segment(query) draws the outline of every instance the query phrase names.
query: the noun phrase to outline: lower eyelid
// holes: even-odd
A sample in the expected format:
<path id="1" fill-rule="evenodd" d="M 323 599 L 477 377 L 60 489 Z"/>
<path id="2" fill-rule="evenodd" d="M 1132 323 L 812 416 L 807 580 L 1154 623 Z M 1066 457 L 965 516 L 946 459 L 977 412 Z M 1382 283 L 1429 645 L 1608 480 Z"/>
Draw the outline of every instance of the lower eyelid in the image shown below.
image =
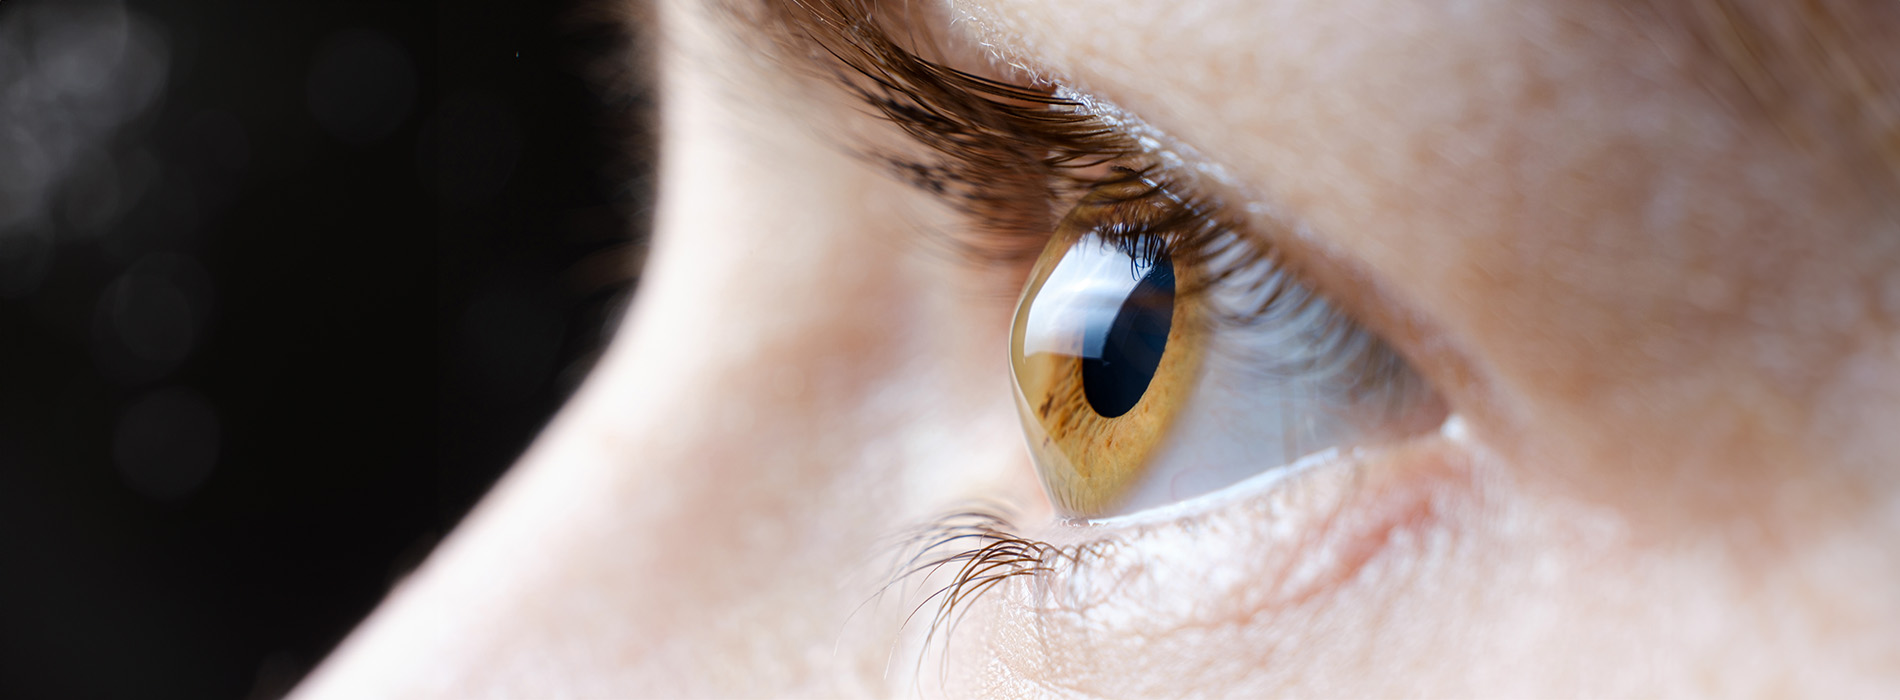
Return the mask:
<path id="1" fill-rule="evenodd" d="M 1246 624 L 1311 604 L 1358 578 L 1371 562 L 1396 552 L 1395 543 L 1421 543 L 1428 532 L 1443 528 L 1445 510 L 1469 493 L 1461 451 L 1435 433 L 1389 447 L 1340 453 L 1333 462 L 1313 465 L 1259 492 L 1210 505 L 1202 512 L 1159 522 L 1145 517 L 1138 523 L 1059 524 L 1036 534 L 1079 555 L 1061 560 L 1033 584 L 1012 590 L 1002 614 L 1034 615 L 1052 637 L 1070 631 L 1121 632 L 1151 636 L 1177 628 Z"/>

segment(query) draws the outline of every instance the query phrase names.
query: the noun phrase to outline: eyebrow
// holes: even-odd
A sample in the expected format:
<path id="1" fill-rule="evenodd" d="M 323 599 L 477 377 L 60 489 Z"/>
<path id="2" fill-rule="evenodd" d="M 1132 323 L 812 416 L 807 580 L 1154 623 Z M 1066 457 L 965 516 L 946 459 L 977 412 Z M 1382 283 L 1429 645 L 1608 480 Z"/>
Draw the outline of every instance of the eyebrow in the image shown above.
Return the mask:
<path id="1" fill-rule="evenodd" d="M 1900 55 L 1890 38 L 1900 27 L 1900 4 L 1889 1 L 1786 2 L 1778 0 L 1653 0 L 1632 13 L 1637 22 L 1661 27 L 1666 34 L 1653 38 L 1686 48 L 1706 86 L 1742 115 L 1768 119 L 1787 139 L 1806 149 L 1822 149 L 1852 170 L 1873 174 L 1891 185 L 1900 185 Z"/>

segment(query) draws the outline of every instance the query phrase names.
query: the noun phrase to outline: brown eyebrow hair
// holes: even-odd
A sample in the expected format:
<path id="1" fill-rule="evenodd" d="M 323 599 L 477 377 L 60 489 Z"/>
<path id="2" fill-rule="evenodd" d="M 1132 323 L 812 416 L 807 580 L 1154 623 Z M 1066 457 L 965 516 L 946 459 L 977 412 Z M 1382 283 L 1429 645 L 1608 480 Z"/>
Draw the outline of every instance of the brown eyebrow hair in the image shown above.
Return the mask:
<path id="1" fill-rule="evenodd" d="M 1729 103 L 1732 110 L 1766 117 L 1795 145 L 1830 156 L 1856 173 L 1875 176 L 1890 188 L 1900 185 L 1900 2 L 1884 0 L 1650 0 L 1632 13 L 1641 21 L 1651 21 L 1693 47 L 1690 70 L 1703 74 L 1705 86 Z"/>

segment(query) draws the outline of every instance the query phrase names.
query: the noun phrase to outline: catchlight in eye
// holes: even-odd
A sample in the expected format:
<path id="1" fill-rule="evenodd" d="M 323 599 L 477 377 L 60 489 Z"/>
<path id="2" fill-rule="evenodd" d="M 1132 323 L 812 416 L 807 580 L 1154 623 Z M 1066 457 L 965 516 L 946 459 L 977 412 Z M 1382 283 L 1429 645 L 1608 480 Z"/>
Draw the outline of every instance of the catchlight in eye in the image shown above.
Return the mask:
<path id="1" fill-rule="evenodd" d="M 1044 485 L 1059 507 L 1073 514 L 1099 513 L 1115 506 L 1166 433 L 1169 423 L 1192 388 L 1200 359 L 1201 318 L 1177 297 L 1178 271 L 1164 238 L 1148 235 L 1104 236 L 1088 224 L 1127 200 L 1103 195 L 1078 205 L 1036 266 L 1017 313 L 1012 336 L 1012 366 L 1025 426 Z"/>

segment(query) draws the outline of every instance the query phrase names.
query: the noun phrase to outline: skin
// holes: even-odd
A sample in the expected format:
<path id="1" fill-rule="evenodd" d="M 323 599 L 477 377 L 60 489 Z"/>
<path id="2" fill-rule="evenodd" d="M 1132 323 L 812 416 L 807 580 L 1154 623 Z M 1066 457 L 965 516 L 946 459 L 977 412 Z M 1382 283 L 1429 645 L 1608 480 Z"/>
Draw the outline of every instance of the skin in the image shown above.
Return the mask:
<path id="1" fill-rule="evenodd" d="M 935 19 L 950 53 L 972 71 L 1019 63 L 1128 111 L 1204 172 L 1202 186 L 1245 209 L 1329 297 L 1395 345 L 1436 388 L 1455 417 L 1447 426 L 1160 513 L 1087 528 L 1051 513 L 1023 449 L 1003 352 L 1022 269 L 971 268 L 916 246 L 904 229 L 970 225 L 961 216 L 847 153 L 844 144 L 900 142 L 844 92 L 758 50 L 764 40 L 726 11 L 683 1 L 660 6 L 665 145 L 655 242 L 635 306 L 595 375 L 488 501 L 301 689 L 297 697 L 1062 696 L 1885 696 L 1900 680 L 1900 366 L 1900 240 L 1890 171 L 1868 165 L 1865 133 L 1829 121 L 1826 80 L 1770 98 L 1674 15 L 1591 3 L 1199 2 L 1136 1 L 1106 11 L 1080 0 L 957 0 Z M 1018 579 L 979 598 L 952 642 L 924 644 L 924 626 L 902 620 L 923 598 L 904 589 L 861 607 L 886 581 L 893 536 L 975 499 L 1006 505 L 1025 535 L 1060 545 L 1096 543 L 1100 555 L 1041 584 Z"/>

